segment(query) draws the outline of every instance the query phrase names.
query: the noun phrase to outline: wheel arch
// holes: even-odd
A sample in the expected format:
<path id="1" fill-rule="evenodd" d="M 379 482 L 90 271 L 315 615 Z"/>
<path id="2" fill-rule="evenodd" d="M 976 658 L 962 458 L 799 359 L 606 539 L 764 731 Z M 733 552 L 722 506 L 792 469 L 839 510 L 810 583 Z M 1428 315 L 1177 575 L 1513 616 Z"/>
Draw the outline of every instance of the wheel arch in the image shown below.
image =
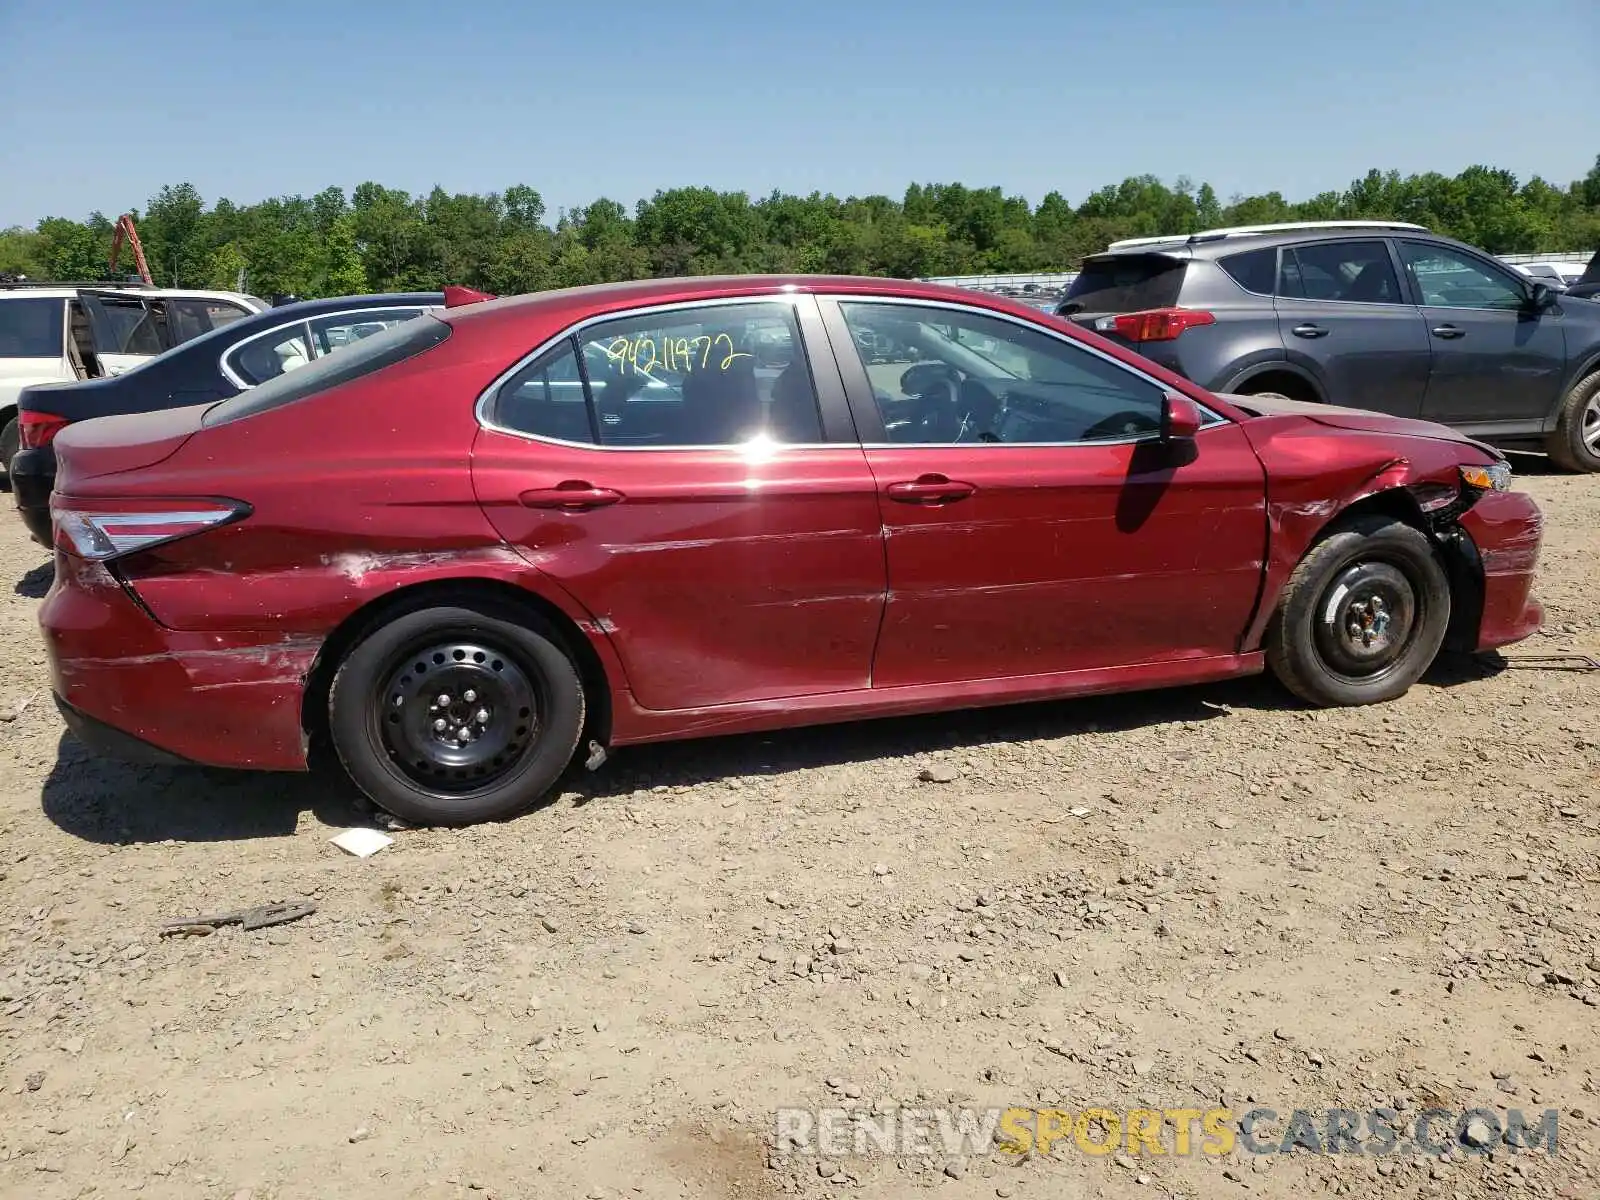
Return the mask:
<path id="1" fill-rule="evenodd" d="M 1325 539 L 1351 520 L 1364 515 L 1388 516 L 1425 534 L 1436 548 L 1446 569 L 1451 595 L 1451 617 L 1444 644 L 1448 650 L 1474 645 L 1483 607 L 1485 583 L 1481 558 L 1472 539 L 1452 516 L 1440 521 L 1426 513 L 1409 485 L 1415 482 L 1400 469 L 1383 473 L 1372 485 L 1331 511 L 1305 539 L 1298 553 L 1284 566 L 1270 591 L 1264 593 L 1244 649 L 1259 649 L 1269 620 L 1276 610 L 1292 568 Z"/>
<path id="2" fill-rule="evenodd" d="M 1595 346 L 1581 359 L 1575 369 L 1569 370 L 1564 378 L 1555 402 L 1544 418 L 1544 428 L 1547 433 L 1556 428 L 1561 411 L 1574 388 L 1593 375 L 1600 372 L 1600 346 Z"/>
<path id="3" fill-rule="evenodd" d="M 348 652 L 376 627 L 409 611 L 447 603 L 488 604 L 532 617 L 555 634 L 577 668 L 585 693 L 588 714 L 579 745 L 591 739 L 607 746 L 610 740 L 613 709 L 612 679 L 589 634 L 559 604 L 531 589 L 491 577 L 470 576 L 439 578 L 400 587 L 368 601 L 344 618 L 325 638 L 308 672 L 300 714 L 302 733 L 312 755 L 328 754 L 328 701 L 333 677 Z"/>
<path id="4" fill-rule="evenodd" d="M 1306 370 L 1284 359 L 1277 359 L 1256 364 L 1234 375 L 1225 386 L 1214 390 L 1237 394 L 1253 394 L 1250 389 L 1257 391 L 1281 391 L 1292 399 L 1298 399 L 1321 403 L 1327 403 L 1326 393 L 1321 384 Z M 1267 386 L 1274 383 L 1284 384 L 1289 388 Z"/>

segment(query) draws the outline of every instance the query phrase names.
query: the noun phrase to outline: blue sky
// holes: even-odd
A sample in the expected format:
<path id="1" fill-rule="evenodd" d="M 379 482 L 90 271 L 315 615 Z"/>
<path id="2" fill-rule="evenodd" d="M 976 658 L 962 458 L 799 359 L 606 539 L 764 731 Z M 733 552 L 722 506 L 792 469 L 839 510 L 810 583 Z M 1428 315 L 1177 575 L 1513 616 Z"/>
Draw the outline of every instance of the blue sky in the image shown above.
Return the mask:
<path id="1" fill-rule="evenodd" d="M 1138 172 L 1211 181 L 1221 195 L 1279 189 L 1292 199 L 1343 186 L 1370 166 L 1453 172 L 1478 161 L 1565 183 L 1587 171 L 1600 147 L 1600 4 L 1593 0 L 1337 0 L 1333 3 L 1061 0 L 810 0 L 778 6 L 735 0 L 575 3 L 169 0 L 153 7 L 80 0 L 0 0 L 0 226 L 141 206 L 161 184 L 192 181 L 209 203 L 222 195 L 239 202 L 372 180 L 409 190 L 487 191 L 527 182 L 556 210 L 605 195 L 629 204 L 659 188 L 699 183 L 729 190 L 899 194 L 913 180 L 1000 186 L 1035 201 L 1054 188 L 1076 205 L 1092 189 Z"/>

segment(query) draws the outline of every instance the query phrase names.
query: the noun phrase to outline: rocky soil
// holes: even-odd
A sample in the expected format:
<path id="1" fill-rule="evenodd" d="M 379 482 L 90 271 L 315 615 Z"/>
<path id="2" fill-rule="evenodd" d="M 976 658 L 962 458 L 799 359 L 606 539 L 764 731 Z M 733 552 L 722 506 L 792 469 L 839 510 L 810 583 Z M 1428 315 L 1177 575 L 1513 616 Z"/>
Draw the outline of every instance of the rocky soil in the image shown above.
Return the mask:
<path id="1" fill-rule="evenodd" d="M 1519 668 L 1518 655 L 1600 651 L 1600 480 L 1549 475 L 1532 459 L 1522 482 L 1546 507 L 1545 633 L 1496 662 L 1450 663 L 1401 701 L 1377 709 L 1306 712 L 1265 679 L 1149 695 L 685 744 L 628 752 L 523 820 L 462 831 L 406 831 L 370 860 L 344 856 L 328 838 L 364 818 L 338 786 L 316 779 L 125 767 L 93 758 L 65 736 L 49 697 L 34 612 L 50 578 L 46 558 L 0 513 L 0 630 L 12 666 L 0 680 L 0 1195 L 37 1200 L 131 1194 L 156 1198 L 891 1197 L 1504 1197 L 1600 1197 L 1600 675 Z M 1343 1108 L 1560 1110 L 1560 1153 L 1422 1156 L 1100 1157 L 1065 1144 L 1050 1155 L 818 1159 L 772 1152 L 778 1106 L 976 1105 Z M 275 929 L 162 939 L 162 922 L 279 900 L 314 902 L 316 915 Z"/>

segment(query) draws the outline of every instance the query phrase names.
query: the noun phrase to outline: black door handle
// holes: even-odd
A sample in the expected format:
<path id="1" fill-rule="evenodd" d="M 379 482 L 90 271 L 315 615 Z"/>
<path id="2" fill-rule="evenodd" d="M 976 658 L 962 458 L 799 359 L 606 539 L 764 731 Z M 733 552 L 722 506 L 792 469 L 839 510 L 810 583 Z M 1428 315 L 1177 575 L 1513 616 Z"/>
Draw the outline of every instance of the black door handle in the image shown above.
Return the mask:
<path id="1" fill-rule="evenodd" d="M 1294 327 L 1291 332 L 1296 336 L 1309 339 L 1313 339 L 1326 336 L 1330 331 L 1314 324 L 1306 323 Z"/>
<path id="2" fill-rule="evenodd" d="M 1453 324 L 1443 324 L 1432 329 L 1433 336 L 1446 340 L 1457 339 L 1465 336 L 1465 331 Z"/>

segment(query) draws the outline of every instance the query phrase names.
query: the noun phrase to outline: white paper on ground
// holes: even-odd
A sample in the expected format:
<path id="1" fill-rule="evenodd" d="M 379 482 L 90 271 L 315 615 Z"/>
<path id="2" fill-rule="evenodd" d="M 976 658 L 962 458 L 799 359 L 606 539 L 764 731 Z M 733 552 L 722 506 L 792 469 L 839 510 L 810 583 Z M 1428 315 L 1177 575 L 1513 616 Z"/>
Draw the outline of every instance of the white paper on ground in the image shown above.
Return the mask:
<path id="1" fill-rule="evenodd" d="M 394 839 L 376 829 L 358 827 L 349 829 L 330 839 L 332 844 L 349 853 L 358 857 L 367 857 L 392 844 Z"/>

